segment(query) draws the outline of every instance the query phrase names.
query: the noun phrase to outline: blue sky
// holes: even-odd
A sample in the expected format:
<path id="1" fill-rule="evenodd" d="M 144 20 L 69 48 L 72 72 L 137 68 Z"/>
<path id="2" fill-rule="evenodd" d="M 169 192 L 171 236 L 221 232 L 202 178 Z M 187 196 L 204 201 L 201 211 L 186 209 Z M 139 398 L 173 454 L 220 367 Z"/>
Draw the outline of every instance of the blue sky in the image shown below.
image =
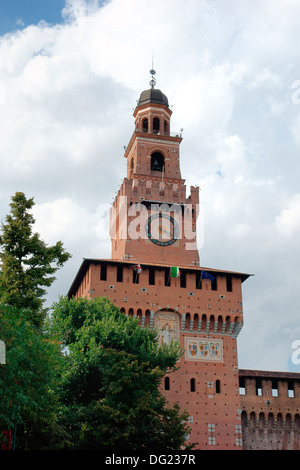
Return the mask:
<path id="1" fill-rule="evenodd" d="M 62 22 L 62 17 L 61 12 L 65 4 L 65 0 L 0 0 L 0 35 L 22 28 L 31 24 L 38 24 L 41 19 L 49 23 L 54 24 Z"/>

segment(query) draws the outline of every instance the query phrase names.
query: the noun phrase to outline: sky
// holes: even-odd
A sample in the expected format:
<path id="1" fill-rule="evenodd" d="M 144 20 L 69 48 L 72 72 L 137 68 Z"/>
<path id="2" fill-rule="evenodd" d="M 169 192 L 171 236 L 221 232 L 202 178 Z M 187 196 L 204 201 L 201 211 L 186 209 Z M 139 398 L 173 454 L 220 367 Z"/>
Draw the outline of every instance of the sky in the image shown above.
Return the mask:
<path id="1" fill-rule="evenodd" d="M 238 338 L 239 368 L 300 372 L 300 366 L 295 359 L 295 346 L 300 339 L 299 308 L 300 256 L 300 85 L 299 30 L 300 3 L 296 0 L 168 0 L 113 0 L 107 1 L 65 0 L 0 0 L 0 221 L 9 213 L 10 198 L 19 190 L 34 198 L 35 229 L 49 245 L 61 239 L 73 258 L 57 273 L 57 279 L 48 292 L 47 301 L 49 305 L 67 292 L 84 258 L 110 258 L 110 241 L 105 228 L 107 211 L 126 173 L 124 150 L 134 129 L 133 111 L 141 92 L 149 87 L 152 58 L 158 87 L 166 94 L 173 111 L 171 131 L 183 130 L 181 149 L 181 171 L 189 191 L 191 185 L 200 186 L 201 234 L 199 248 L 201 266 L 237 271 L 253 274 L 243 285 L 244 326 Z"/>

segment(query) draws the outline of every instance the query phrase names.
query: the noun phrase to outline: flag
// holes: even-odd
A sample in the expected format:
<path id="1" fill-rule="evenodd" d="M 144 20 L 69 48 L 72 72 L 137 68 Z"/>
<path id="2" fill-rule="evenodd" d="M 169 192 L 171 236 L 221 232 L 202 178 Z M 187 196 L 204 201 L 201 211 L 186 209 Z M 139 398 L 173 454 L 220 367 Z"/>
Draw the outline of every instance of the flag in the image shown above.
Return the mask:
<path id="1" fill-rule="evenodd" d="M 140 265 L 138 265 L 140 264 L 136 265 L 135 264 L 134 269 L 138 274 L 141 273 L 142 269 Z"/>
<path id="2" fill-rule="evenodd" d="M 212 281 L 216 278 L 205 271 L 203 270 L 201 274 L 201 279 L 210 279 L 208 280 Z"/>
<path id="3" fill-rule="evenodd" d="M 171 267 L 171 277 L 179 277 L 181 273 L 180 272 L 179 267 Z"/>

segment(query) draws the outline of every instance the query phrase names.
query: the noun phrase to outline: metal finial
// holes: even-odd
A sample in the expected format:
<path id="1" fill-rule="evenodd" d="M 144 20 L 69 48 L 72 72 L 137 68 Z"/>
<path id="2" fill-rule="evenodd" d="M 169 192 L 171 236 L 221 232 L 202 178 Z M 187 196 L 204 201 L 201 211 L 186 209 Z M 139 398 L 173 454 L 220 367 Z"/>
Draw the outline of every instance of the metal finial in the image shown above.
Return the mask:
<path id="1" fill-rule="evenodd" d="M 156 71 L 152 68 L 150 71 L 150 73 L 152 77 L 149 83 L 151 84 L 149 85 L 153 88 L 156 84 L 156 81 L 154 77 L 154 76 L 156 73 Z"/>

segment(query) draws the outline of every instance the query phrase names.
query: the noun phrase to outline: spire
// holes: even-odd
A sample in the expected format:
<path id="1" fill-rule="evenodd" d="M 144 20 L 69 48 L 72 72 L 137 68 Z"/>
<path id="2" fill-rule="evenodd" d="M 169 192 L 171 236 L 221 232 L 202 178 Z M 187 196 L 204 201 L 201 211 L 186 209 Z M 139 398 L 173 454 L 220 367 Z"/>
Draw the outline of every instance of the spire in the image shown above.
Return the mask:
<path id="1" fill-rule="evenodd" d="M 156 89 L 154 88 L 156 84 L 156 80 L 154 77 L 156 73 L 156 72 L 153 68 L 153 61 L 152 63 L 152 68 L 149 72 L 151 76 L 151 79 L 149 83 L 151 87 L 151 88 L 142 92 L 139 99 L 137 103 L 137 108 L 142 105 L 148 103 L 154 103 L 161 104 L 169 108 L 168 100 L 166 96 L 160 91 L 162 90 Z"/>
<path id="2" fill-rule="evenodd" d="M 152 68 L 150 71 L 151 77 L 152 77 L 149 83 L 152 89 L 153 89 L 156 84 L 156 80 L 155 80 L 154 76 L 156 73 L 156 71 Z"/>

